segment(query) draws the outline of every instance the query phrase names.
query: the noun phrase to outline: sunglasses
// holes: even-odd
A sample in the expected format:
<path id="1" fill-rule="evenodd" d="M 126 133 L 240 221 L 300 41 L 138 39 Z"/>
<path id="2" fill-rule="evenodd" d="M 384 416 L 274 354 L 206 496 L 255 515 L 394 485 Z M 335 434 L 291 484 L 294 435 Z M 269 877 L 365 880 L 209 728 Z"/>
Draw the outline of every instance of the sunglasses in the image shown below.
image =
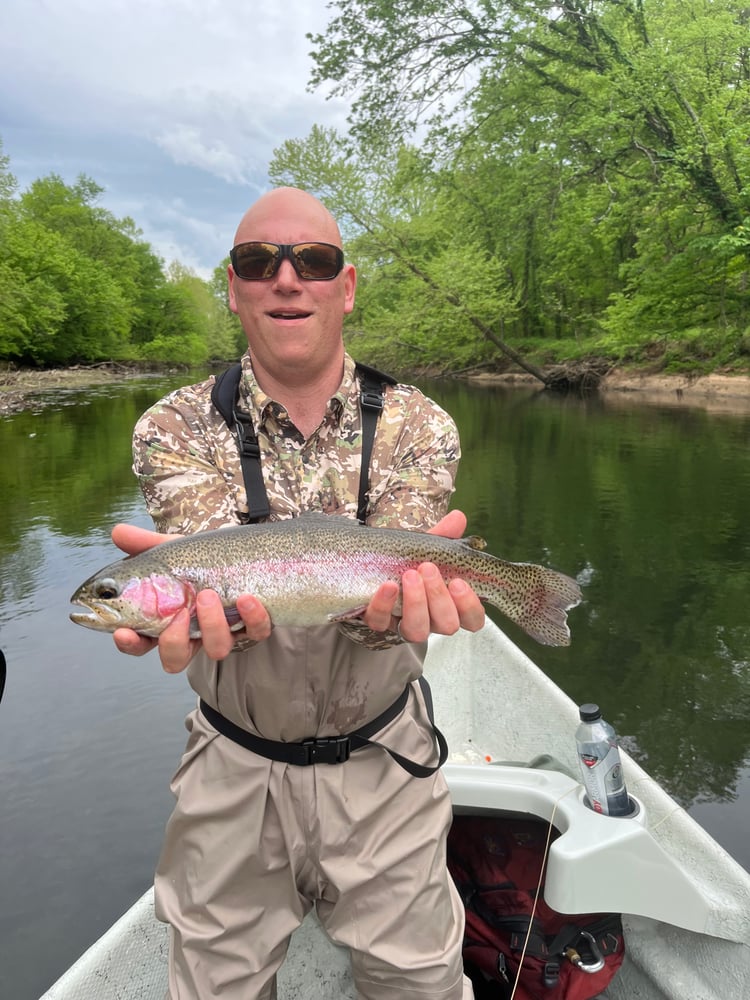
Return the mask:
<path id="1" fill-rule="evenodd" d="M 230 251 L 231 264 L 236 275 L 245 280 L 258 281 L 271 279 L 276 275 L 284 259 L 288 259 L 299 277 L 306 280 L 322 281 L 334 279 L 341 271 L 344 265 L 343 251 L 334 245 L 321 242 L 307 242 L 292 244 L 279 244 L 257 241 L 236 244 Z"/>

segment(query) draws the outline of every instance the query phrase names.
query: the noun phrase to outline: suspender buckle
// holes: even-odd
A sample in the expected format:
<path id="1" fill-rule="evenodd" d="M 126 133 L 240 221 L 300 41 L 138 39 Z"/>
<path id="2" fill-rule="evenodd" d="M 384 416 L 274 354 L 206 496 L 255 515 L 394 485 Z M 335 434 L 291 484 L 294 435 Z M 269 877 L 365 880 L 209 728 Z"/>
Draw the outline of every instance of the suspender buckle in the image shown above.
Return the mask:
<path id="1" fill-rule="evenodd" d="M 366 387 L 363 387 L 360 396 L 360 403 L 363 408 L 371 410 L 378 413 L 382 411 L 384 404 L 382 390 L 378 391 L 372 391 Z"/>
<path id="2" fill-rule="evenodd" d="M 310 765 L 319 763 L 336 764 L 346 762 L 349 758 L 351 750 L 349 735 L 343 735 L 327 738 L 311 738 L 303 741 L 298 745 L 305 749 L 307 757 L 303 764 Z"/>
<path id="3" fill-rule="evenodd" d="M 252 420 L 249 416 L 233 409 L 235 424 L 235 429 L 239 452 L 243 456 L 256 460 L 260 460 L 260 450 L 257 438 L 255 435 Z"/>
<path id="4" fill-rule="evenodd" d="M 246 457 L 256 461 L 260 459 L 260 450 L 258 442 L 256 438 L 249 440 L 245 438 L 238 429 L 237 435 L 240 454 L 244 457 Z"/>

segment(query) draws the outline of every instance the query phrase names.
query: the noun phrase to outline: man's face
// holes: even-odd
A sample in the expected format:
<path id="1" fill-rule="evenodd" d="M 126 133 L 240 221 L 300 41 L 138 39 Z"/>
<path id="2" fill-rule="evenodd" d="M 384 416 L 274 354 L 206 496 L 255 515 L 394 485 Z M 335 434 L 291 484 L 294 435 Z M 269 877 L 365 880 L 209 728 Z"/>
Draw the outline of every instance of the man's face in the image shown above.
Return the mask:
<path id="1" fill-rule="evenodd" d="M 344 315 L 353 309 L 356 278 L 355 268 L 348 264 L 336 278 L 326 281 L 305 280 L 299 277 L 289 260 L 283 260 L 279 269 L 272 278 L 260 282 L 240 279 L 229 266 L 229 307 L 238 314 L 246 334 L 254 364 L 280 378 L 299 376 L 303 371 L 312 376 L 334 364 L 340 366 L 343 351 L 342 332 Z M 235 238 L 235 244 L 256 240 L 284 244 L 319 241 L 342 246 L 337 226 L 320 204 L 303 192 L 281 189 L 266 195 L 244 216 Z"/>

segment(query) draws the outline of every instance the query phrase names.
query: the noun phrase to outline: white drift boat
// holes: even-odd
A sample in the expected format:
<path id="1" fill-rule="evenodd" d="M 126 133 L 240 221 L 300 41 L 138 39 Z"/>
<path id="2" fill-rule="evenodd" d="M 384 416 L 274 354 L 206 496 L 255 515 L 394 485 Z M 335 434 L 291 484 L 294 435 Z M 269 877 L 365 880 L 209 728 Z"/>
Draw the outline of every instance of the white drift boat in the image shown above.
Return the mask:
<path id="1" fill-rule="evenodd" d="M 573 774 L 576 768 L 574 734 L 578 719 L 576 706 L 490 621 L 479 634 L 432 639 L 425 671 L 433 689 L 436 718 L 452 750 L 444 769 L 457 813 L 520 813 L 552 822 L 561 835 L 551 844 L 545 890 L 546 903 L 562 913 L 618 912 L 623 915 L 626 952 L 625 962 L 606 992 L 608 1000 L 747 1000 L 750 996 L 750 876 L 627 755 L 622 754 L 626 781 L 639 810 L 633 818 L 615 819 L 598 815 L 585 806 L 583 787 L 562 771 L 492 761 L 528 761 L 548 754 Z M 166 992 L 167 930 L 154 919 L 152 891 L 148 892 L 46 992 L 42 1000 L 162 1000 Z M 346 950 L 333 946 L 311 914 L 295 934 L 278 982 L 280 1000 L 344 1000 L 355 997 Z"/>

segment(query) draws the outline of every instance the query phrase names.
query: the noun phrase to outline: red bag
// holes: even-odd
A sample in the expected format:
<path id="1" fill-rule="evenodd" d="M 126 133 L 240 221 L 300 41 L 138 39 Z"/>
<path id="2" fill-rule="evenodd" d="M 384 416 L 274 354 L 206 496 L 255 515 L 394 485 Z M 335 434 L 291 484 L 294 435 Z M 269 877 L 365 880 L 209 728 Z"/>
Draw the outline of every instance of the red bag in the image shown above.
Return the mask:
<path id="1" fill-rule="evenodd" d="M 624 940 L 619 914 L 561 915 L 545 904 L 541 888 L 534 912 L 534 899 L 541 877 L 549 825 L 538 820 L 515 817 L 489 817 L 456 815 L 448 839 L 448 866 L 466 907 L 466 923 L 463 951 L 465 969 L 473 983 L 476 1000 L 505 1000 L 511 996 L 524 947 L 525 953 L 513 1000 L 591 1000 L 606 988 L 624 959 Z M 550 842 L 560 834 L 553 829 Z"/>

